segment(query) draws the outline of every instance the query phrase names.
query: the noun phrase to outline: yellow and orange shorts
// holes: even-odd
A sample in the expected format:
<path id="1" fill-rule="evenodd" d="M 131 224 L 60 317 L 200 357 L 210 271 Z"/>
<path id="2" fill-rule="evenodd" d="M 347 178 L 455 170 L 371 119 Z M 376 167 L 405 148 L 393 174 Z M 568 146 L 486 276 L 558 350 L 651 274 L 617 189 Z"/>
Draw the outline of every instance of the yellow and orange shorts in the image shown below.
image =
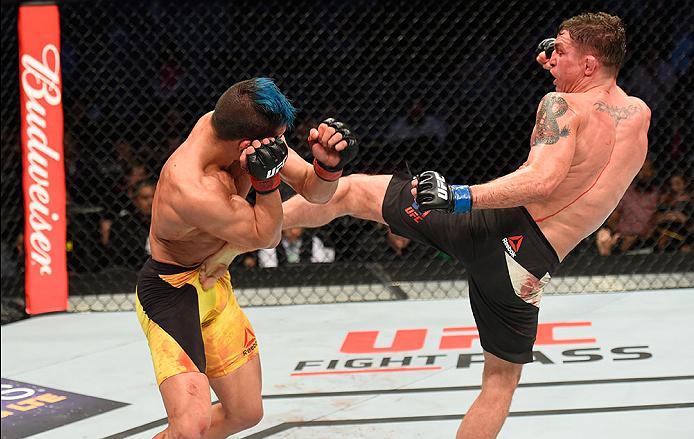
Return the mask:
<path id="1" fill-rule="evenodd" d="M 237 302 L 233 292 L 229 272 L 217 281 L 214 287 L 204 291 L 199 280 L 199 268 L 182 267 L 158 262 L 150 258 L 145 264 L 139 274 L 136 293 L 136 306 L 138 318 L 148 341 L 158 385 L 171 376 L 187 372 L 203 372 L 210 378 L 218 378 L 229 374 L 243 365 L 258 353 L 257 342 L 251 324 Z"/>

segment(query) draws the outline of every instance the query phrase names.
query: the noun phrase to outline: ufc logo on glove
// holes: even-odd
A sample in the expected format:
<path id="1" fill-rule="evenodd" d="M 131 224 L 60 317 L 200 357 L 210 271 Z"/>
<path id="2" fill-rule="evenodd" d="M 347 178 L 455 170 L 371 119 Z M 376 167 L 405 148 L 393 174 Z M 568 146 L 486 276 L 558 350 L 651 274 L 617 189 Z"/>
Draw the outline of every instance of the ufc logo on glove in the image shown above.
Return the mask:
<path id="1" fill-rule="evenodd" d="M 274 176 L 279 173 L 285 164 L 287 159 L 287 157 L 285 157 L 283 161 L 278 165 L 272 169 L 267 172 L 266 179 L 268 179 Z"/>
<path id="2" fill-rule="evenodd" d="M 436 172 L 434 172 L 437 184 L 437 190 L 439 197 L 443 199 L 444 200 L 448 200 L 448 186 L 443 176 Z"/>
<path id="3" fill-rule="evenodd" d="M 435 171 L 425 171 L 416 176 L 417 184 L 417 189 L 416 202 L 418 210 L 421 212 L 432 210 L 439 210 L 448 213 L 466 213 L 470 211 L 472 207 L 472 197 L 468 185 L 449 185 L 441 174 Z"/>

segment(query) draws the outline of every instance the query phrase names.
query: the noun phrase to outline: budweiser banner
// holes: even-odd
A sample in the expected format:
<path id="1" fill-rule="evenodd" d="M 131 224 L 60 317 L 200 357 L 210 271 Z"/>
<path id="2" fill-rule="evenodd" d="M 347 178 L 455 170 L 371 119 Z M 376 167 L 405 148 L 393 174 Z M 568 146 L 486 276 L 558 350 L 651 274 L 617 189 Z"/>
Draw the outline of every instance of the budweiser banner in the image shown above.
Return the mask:
<path id="1" fill-rule="evenodd" d="M 21 104 L 21 133 L 23 153 L 23 169 L 25 266 L 26 302 L 27 312 L 31 314 L 66 310 L 68 293 L 66 257 L 66 200 L 63 151 L 63 116 L 61 92 L 60 47 L 60 32 L 58 6 L 44 4 L 38 5 L 25 4 L 20 6 L 18 19 L 20 96 Z"/>

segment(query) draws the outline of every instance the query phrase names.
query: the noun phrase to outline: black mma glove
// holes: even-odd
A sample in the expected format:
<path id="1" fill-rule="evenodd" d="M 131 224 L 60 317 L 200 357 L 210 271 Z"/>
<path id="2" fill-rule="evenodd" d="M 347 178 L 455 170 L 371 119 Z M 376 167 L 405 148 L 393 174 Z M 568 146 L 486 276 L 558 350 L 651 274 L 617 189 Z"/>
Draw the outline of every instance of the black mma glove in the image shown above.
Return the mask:
<path id="1" fill-rule="evenodd" d="M 421 212 L 432 210 L 439 210 L 449 213 L 466 213 L 470 211 L 472 207 L 472 197 L 468 185 L 451 185 L 447 184 L 445 178 L 437 172 L 433 171 L 425 171 L 416 176 L 417 180 L 417 195 L 415 200 L 417 205 L 415 208 Z"/>
<path id="2" fill-rule="evenodd" d="M 288 148 L 285 142 L 280 138 L 276 138 L 268 144 L 262 144 L 254 153 L 246 155 L 247 164 L 247 168 L 250 175 L 251 183 L 258 194 L 266 194 L 278 189 L 281 182 L 280 171 L 286 162 L 288 155 Z"/>
<path id="3" fill-rule="evenodd" d="M 541 41 L 538 46 L 535 52 L 539 55 L 543 50 L 548 60 L 550 59 L 554 50 L 555 43 L 556 39 L 554 38 L 548 38 Z"/>
<path id="4" fill-rule="evenodd" d="M 347 141 L 347 147 L 341 151 L 338 152 L 340 160 L 336 166 L 329 166 L 314 158 L 314 169 L 317 175 L 322 179 L 328 181 L 336 181 L 342 174 L 343 168 L 356 157 L 358 150 L 358 142 L 355 136 L 349 129 L 347 125 L 332 118 L 328 118 L 321 122 L 335 129 L 337 133 L 342 134 L 342 140 Z"/>

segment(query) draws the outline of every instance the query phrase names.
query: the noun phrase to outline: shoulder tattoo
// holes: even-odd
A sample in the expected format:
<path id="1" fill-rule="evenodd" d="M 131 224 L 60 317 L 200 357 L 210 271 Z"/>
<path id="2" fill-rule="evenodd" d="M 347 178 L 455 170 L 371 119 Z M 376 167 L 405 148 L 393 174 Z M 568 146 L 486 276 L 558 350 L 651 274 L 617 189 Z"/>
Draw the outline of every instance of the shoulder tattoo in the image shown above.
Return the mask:
<path id="1" fill-rule="evenodd" d="M 532 146 L 540 144 L 545 144 L 549 145 L 557 143 L 563 137 L 569 136 L 570 132 L 569 126 L 560 127 L 557 119 L 563 115 L 569 110 L 569 106 L 567 102 L 563 97 L 552 94 L 548 94 L 542 101 L 537 115 L 535 131 Z"/>
<path id="2" fill-rule="evenodd" d="M 594 108 L 598 111 L 606 112 L 613 120 L 616 127 L 621 120 L 625 120 L 630 118 L 641 110 L 635 105 L 631 105 L 624 107 L 611 106 L 601 101 L 599 101 L 594 104 Z"/>

